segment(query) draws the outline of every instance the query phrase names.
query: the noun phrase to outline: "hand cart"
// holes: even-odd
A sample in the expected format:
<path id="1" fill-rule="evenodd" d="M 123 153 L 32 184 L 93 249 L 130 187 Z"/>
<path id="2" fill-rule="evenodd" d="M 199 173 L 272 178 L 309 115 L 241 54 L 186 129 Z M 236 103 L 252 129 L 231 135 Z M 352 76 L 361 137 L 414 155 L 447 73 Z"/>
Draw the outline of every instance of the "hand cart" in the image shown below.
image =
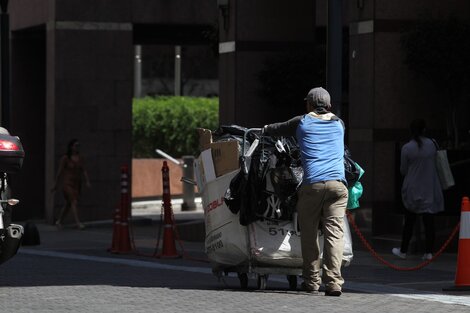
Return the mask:
<path id="1" fill-rule="evenodd" d="M 259 128 L 247 129 L 244 135 L 240 169 L 221 176 L 205 184 L 200 191 L 204 208 L 206 236 L 205 243 L 205 251 L 212 264 L 213 273 L 219 278 L 230 273 L 237 273 L 242 290 L 248 287 L 249 275 L 257 278 L 257 288 L 263 290 L 267 287 L 267 281 L 270 274 L 286 275 L 291 290 L 297 290 L 297 277 L 302 274 L 302 261 L 300 241 L 300 234 L 297 228 L 297 219 L 285 221 L 264 219 L 256 221 L 246 226 L 240 225 L 239 214 L 233 214 L 224 202 L 225 194 L 233 178 L 241 171 L 247 175 L 250 167 L 251 156 L 259 143 L 258 138 L 253 141 L 245 153 L 248 133 L 262 130 Z M 348 231 L 350 243 L 350 233 Z"/>
<path id="2" fill-rule="evenodd" d="M 237 273 L 240 281 L 240 286 L 244 289 L 248 287 L 249 275 L 254 275 L 257 279 L 257 287 L 262 290 L 266 288 L 269 274 L 282 274 L 287 276 L 290 289 L 295 290 L 297 286 L 297 278 L 302 272 L 302 261 L 300 249 L 300 239 L 292 221 L 257 221 L 246 226 L 239 225 L 239 215 L 231 212 L 223 201 L 225 193 L 238 170 L 219 177 L 205 185 L 201 191 L 203 205 L 205 213 L 206 234 L 205 247 L 206 252 L 213 265 L 213 273 L 219 278 L 231 272 Z M 262 129 L 256 128 L 247 130 L 244 136 L 240 170 L 248 173 L 251 155 L 260 141 L 255 140 L 245 153 L 248 132 L 258 131 Z"/>

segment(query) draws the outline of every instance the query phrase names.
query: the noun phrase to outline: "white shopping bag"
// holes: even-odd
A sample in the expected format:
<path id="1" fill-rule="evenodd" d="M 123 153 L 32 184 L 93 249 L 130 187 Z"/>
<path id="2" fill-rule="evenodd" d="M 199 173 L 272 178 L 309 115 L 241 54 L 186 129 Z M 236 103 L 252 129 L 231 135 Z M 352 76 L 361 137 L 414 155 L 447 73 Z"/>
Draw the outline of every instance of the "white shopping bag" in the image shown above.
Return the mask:
<path id="1" fill-rule="evenodd" d="M 249 225 L 249 231 L 251 255 L 253 260 L 264 265 L 287 267 L 302 267 L 302 258 L 300 240 L 300 235 L 295 229 L 294 224 L 290 221 L 273 221 L 266 220 L 262 221 L 257 221 Z"/>
<path id="2" fill-rule="evenodd" d="M 302 267 L 302 258 L 300 238 L 301 234 L 294 226 L 297 223 L 289 221 L 271 221 L 265 220 L 255 222 L 249 225 L 249 234 L 251 254 L 253 259 L 258 262 L 268 265 L 274 266 L 297 267 Z M 342 262 L 342 266 L 348 266 L 353 258 L 352 239 L 349 225 L 346 214 L 343 222 L 344 240 L 344 246 Z M 324 237 L 319 230 L 320 257 L 322 257 Z"/>
<path id="3" fill-rule="evenodd" d="M 451 170 L 450 167 L 447 156 L 447 150 L 446 150 L 440 149 L 442 150 L 437 150 L 436 155 L 436 167 L 439 178 L 441 185 L 442 190 L 446 190 L 455 185 L 455 183 L 453 175 Z"/>

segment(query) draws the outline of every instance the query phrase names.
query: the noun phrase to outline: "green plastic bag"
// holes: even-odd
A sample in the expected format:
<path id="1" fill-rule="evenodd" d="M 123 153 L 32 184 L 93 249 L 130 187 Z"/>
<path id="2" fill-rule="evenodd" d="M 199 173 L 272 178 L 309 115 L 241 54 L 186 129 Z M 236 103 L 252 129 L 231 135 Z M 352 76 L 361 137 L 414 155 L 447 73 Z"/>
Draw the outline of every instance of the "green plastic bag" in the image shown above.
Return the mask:
<path id="1" fill-rule="evenodd" d="M 365 171 L 355 162 L 356 166 L 358 167 L 360 172 L 359 179 L 353 186 L 348 188 L 348 198 L 347 209 L 352 210 L 350 209 L 355 209 L 359 207 L 359 200 L 363 193 L 363 187 L 360 181 L 359 181 Z"/>

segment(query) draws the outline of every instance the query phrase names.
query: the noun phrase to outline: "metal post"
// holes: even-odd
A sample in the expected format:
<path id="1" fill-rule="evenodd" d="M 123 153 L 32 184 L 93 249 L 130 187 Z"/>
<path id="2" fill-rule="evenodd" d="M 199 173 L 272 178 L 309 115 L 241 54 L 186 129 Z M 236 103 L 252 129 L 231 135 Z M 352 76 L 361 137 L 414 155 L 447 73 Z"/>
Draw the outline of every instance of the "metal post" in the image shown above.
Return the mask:
<path id="1" fill-rule="evenodd" d="M 8 5 L 8 0 L 1 0 L 0 3 L 1 10 L 0 17 L 0 47 L 1 73 L 1 126 L 8 129 L 10 128 L 10 104 L 11 100 L 10 87 L 10 40 L 9 35 L 10 31 L 9 24 L 9 15 L 7 11 Z"/>
<path id="2" fill-rule="evenodd" d="M 180 96 L 182 95 L 181 84 L 181 46 L 175 46 L 175 59 L 174 76 L 175 82 L 174 80 L 175 88 L 175 96 Z"/>
<path id="3" fill-rule="evenodd" d="M 138 98 L 142 97 L 142 65 L 141 50 L 141 46 L 136 44 L 135 49 L 134 72 L 134 98 Z"/>
<path id="4" fill-rule="evenodd" d="M 328 0 L 328 15 L 327 38 L 327 89 L 330 94 L 334 112 L 336 115 L 341 116 L 342 96 L 342 0 Z"/>
<path id="5" fill-rule="evenodd" d="M 183 182 L 183 196 L 182 211 L 191 211 L 196 209 L 195 200 L 195 189 L 193 184 Z M 183 177 L 188 178 L 194 181 L 194 156 L 183 156 Z"/>

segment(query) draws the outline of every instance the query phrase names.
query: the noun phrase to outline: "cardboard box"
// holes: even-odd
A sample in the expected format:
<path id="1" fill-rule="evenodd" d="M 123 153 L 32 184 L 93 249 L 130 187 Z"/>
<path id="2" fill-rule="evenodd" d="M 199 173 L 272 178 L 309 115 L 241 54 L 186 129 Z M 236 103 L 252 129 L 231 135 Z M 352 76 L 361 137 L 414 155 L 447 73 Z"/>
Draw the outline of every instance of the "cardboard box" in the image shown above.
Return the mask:
<path id="1" fill-rule="evenodd" d="M 214 163 L 212 157 L 212 153 L 211 149 L 207 149 L 202 151 L 199 157 L 194 161 L 194 167 L 197 185 L 199 190 L 203 190 L 206 184 L 216 179 L 216 175 L 214 167 Z"/>
<path id="2" fill-rule="evenodd" d="M 219 177 L 226 174 L 238 169 L 239 167 L 239 147 L 238 141 L 234 140 L 230 140 L 228 141 L 214 142 L 210 144 L 212 152 L 212 158 L 215 170 L 216 177 Z"/>
<path id="3" fill-rule="evenodd" d="M 216 178 L 231 172 L 239 168 L 239 145 L 238 141 L 234 140 L 215 142 L 212 141 L 212 134 L 210 130 L 202 128 L 197 128 L 199 135 L 199 148 L 201 149 L 200 162 L 199 160 L 200 165 L 198 171 L 204 174 L 200 181 L 202 186 Z M 210 149 L 211 158 L 209 161 L 208 150 Z M 209 163 L 213 164 L 212 169 L 209 164 Z"/>
<path id="4" fill-rule="evenodd" d="M 212 134 L 210 130 L 202 128 L 197 128 L 197 129 L 199 136 L 199 148 L 201 152 L 210 148 L 210 144 L 212 143 Z"/>

